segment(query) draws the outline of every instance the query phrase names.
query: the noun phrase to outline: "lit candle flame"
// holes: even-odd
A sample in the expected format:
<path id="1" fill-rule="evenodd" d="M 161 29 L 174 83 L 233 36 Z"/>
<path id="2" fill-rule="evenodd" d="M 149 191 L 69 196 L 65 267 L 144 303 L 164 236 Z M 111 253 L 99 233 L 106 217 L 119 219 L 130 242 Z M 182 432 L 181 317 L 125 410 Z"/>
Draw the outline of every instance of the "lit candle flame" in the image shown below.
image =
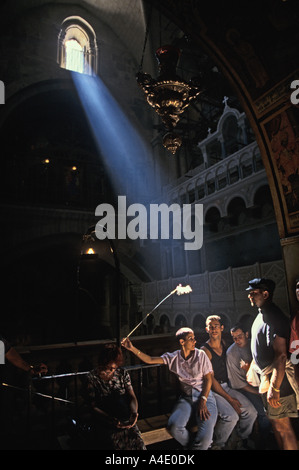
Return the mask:
<path id="1" fill-rule="evenodd" d="M 178 295 L 188 294 L 188 293 L 192 292 L 192 287 L 191 289 L 190 285 L 185 286 L 183 287 L 180 283 L 176 288 L 174 292 Z"/>
<path id="2" fill-rule="evenodd" d="M 95 251 L 91 248 L 89 248 L 86 252 L 86 254 L 95 254 Z"/>

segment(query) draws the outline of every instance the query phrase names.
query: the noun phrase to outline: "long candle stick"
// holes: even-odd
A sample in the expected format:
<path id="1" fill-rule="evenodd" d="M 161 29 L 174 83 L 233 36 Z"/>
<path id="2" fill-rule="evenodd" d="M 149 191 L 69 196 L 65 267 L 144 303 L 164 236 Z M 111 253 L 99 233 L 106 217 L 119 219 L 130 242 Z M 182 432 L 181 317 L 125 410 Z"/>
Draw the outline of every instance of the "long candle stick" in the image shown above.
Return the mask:
<path id="1" fill-rule="evenodd" d="M 192 290 L 190 286 L 188 285 L 184 287 L 179 284 L 178 286 L 165 297 L 142 319 L 126 337 L 127 338 L 129 338 L 134 331 L 145 321 L 147 317 L 151 314 L 168 298 L 172 295 L 176 293 L 178 295 L 186 294 L 192 292 Z"/>

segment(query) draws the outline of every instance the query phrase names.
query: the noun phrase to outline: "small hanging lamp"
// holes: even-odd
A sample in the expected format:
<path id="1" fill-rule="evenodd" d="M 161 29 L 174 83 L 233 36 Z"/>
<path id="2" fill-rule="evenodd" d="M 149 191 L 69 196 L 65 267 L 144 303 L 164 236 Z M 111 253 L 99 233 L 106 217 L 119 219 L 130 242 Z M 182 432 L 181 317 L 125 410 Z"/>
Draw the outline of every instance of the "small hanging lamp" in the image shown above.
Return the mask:
<path id="1" fill-rule="evenodd" d="M 137 82 L 145 94 L 148 103 L 157 113 L 161 117 L 162 121 L 168 132 L 164 135 L 163 142 L 164 147 L 174 155 L 182 143 L 182 138 L 179 133 L 174 130 L 180 119 L 182 113 L 186 110 L 190 103 L 198 97 L 201 92 L 197 79 L 192 80 L 188 83 L 180 78 L 176 73 L 177 63 L 181 53 L 180 49 L 171 45 L 166 45 L 159 47 L 156 51 L 156 56 L 159 66 L 159 75 L 157 79 L 153 79 L 149 74 L 138 72 L 136 75 Z"/>

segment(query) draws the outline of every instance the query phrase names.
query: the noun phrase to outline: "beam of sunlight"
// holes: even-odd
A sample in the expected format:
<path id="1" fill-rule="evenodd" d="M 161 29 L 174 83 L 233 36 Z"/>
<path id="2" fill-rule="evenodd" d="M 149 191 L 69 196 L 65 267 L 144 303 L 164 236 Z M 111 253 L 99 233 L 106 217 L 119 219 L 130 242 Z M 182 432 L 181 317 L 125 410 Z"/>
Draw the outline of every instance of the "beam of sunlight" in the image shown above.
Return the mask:
<path id="1" fill-rule="evenodd" d="M 150 193 L 155 187 L 151 152 L 147 146 L 106 86 L 98 76 L 94 77 L 73 72 L 72 77 L 95 140 L 112 183 L 116 194 L 127 196 L 128 202 L 138 198 L 138 203 L 153 197 Z"/>
<path id="2" fill-rule="evenodd" d="M 127 213 L 125 203 L 118 207 L 116 214 L 109 204 L 100 204 L 102 211 L 111 211 L 112 215 L 100 219 L 97 225 L 97 238 L 102 239 L 106 237 L 107 229 L 112 238 L 122 239 L 128 237 L 132 240 L 139 238 L 151 240 L 153 230 L 156 234 L 153 239 L 163 238 L 164 243 L 171 243 L 176 214 L 171 213 L 172 206 L 168 209 L 160 200 L 163 194 L 158 194 L 154 171 L 153 153 L 146 142 L 140 135 L 101 79 L 97 76 L 92 76 L 73 72 L 73 79 L 80 99 L 99 151 L 100 157 L 106 168 L 116 196 L 126 196 Z M 152 201 L 161 205 L 156 217 L 151 216 Z M 169 218 L 169 230 L 166 237 L 162 236 L 165 227 L 168 227 L 168 219 L 165 226 L 165 217 Z M 141 208 L 142 204 L 146 208 L 144 217 Z M 98 212 L 96 216 L 104 216 L 103 212 Z M 115 224 L 115 215 L 117 220 L 117 228 Z"/>
<path id="3" fill-rule="evenodd" d="M 185 273 L 185 231 L 180 224 L 180 231 L 174 236 L 177 220 L 177 216 L 164 203 L 160 207 L 161 211 L 153 218 L 151 210 L 153 201 L 160 204 L 164 193 L 157 186 L 154 170 L 153 160 L 154 156 L 152 151 L 133 125 L 103 82 L 99 77 L 73 72 L 72 76 L 75 85 L 99 152 L 99 157 L 105 166 L 116 196 L 126 196 L 127 212 L 123 205 L 116 211 L 112 207 L 112 216 L 108 220 L 108 215 L 98 221 L 95 227 L 97 239 L 102 240 L 106 238 L 119 240 L 129 238 L 134 242 L 138 238 L 156 243 L 149 248 L 149 242 L 144 244 L 143 259 L 141 269 L 155 272 L 156 267 L 170 259 L 168 253 L 172 253 L 172 243 L 175 238 L 175 254 L 174 259 L 176 272 Z M 163 244 L 161 252 L 156 240 L 163 239 Z M 141 204 L 147 207 L 144 215 L 140 208 Z M 195 243 L 198 237 L 195 230 L 192 234 Z M 96 216 L 103 216 L 105 213 L 99 213 L 96 208 Z M 187 240 L 192 241 L 189 228 Z M 181 208 L 177 204 L 179 213 L 181 218 Z M 100 206 L 110 206 L 110 204 L 100 204 Z M 160 256 L 164 252 L 168 258 Z M 163 232 L 168 228 L 165 238 Z M 103 209 L 108 213 L 108 208 Z M 162 164 L 156 161 L 156 165 Z"/>

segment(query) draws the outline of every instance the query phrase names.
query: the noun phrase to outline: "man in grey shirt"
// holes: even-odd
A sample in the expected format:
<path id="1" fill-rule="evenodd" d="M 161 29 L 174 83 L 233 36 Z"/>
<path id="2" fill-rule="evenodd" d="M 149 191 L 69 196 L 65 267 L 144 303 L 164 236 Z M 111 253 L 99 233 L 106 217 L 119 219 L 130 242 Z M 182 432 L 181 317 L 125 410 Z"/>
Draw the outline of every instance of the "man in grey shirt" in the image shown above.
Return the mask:
<path id="1" fill-rule="evenodd" d="M 246 379 L 246 374 L 252 359 L 249 334 L 241 324 L 237 324 L 230 329 L 232 338 L 234 342 L 227 350 L 227 365 L 228 375 L 231 387 L 242 393 L 249 399 L 256 409 L 258 413 L 258 418 L 259 430 L 263 440 L 267 439 L 272 428 L 271 424 L 266 414 L 262 400 L 257 387 L 254 387 L 249 384 Z"/>

